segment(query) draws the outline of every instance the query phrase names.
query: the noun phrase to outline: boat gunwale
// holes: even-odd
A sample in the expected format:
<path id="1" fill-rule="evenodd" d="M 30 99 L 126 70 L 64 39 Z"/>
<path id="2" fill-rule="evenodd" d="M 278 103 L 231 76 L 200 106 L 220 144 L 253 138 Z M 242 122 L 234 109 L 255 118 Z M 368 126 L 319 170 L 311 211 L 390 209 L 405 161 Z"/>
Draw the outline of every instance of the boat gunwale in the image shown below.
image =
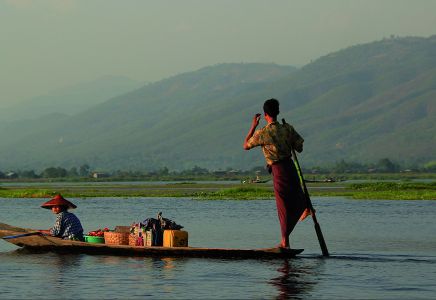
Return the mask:
<path id="1" fill-rule="evenodd" d="M 55 237 L 38 234 L 33 235 L 21 236 L 5 240 L 6 241 L 33 252 L 81 253 L 99 255 L 136 256 L 183 257 L 227 258 L 249 259 L 252 258 L 289 258 L 294 257 L 303 251 L 302 249 L 290 249 L 290 250 L 278 248 L 252 249 L 222 248 L 182 247 L 144 246 L 117 245 L 93 243 L 78 241 L 65 240 Z M 24 233 L 35 232 L 35 230 L 9 226 L 15 230 L 4 230 L 0 229 L 0 237 L 3 238 L 9 236 L 19 235 Z"/>

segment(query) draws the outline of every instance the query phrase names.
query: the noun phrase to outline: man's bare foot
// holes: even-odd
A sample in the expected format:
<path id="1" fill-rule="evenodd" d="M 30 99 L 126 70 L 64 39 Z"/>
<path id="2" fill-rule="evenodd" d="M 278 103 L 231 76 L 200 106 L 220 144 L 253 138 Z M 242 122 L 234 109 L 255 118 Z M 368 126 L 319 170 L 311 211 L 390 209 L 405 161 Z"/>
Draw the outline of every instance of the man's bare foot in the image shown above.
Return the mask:
<path id="1" fill-rule="evenodd" d="M 299 221 L 302 221 L 310 215 L 311 215 L 311 210 L 308 208 L 306 208 L 303 212 L 301 216 L 300 217 Z"/>
<path id="2" fill-rule="evenodd" d="M 283 241 L 276 247 L 283 248 L 290 248 L 289 241 Z"/>

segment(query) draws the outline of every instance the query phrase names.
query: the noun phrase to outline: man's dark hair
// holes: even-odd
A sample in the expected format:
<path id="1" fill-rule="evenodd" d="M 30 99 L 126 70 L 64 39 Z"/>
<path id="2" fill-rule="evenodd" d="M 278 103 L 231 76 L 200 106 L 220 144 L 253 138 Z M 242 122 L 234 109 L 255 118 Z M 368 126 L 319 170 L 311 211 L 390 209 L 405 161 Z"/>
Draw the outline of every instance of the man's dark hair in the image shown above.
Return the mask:
<path id="1" fill-rule="evenodd" d="M 263 107 L 264 112 L 266 113 L 273 118 L 277 118 L 277 116 L 279 113 L 279 101 L 276 99 L 272 98 L 265 101 Z"/>

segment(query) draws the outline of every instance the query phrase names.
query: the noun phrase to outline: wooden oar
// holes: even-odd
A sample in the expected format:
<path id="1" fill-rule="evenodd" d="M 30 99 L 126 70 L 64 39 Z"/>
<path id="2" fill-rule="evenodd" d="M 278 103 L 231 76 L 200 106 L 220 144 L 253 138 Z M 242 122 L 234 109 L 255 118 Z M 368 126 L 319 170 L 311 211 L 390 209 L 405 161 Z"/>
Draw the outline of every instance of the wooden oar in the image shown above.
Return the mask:
<path id="1" fill-rule="evenodd" d="M 312 204 L 307 187 L 304 180 L 303 173 L 299 164 L 297 156 L 295 151 L 292 146 L 293 145 L 290 145 L 292 153 L 293 158 L 295 162 L 297 169 L 300 175 L 306 202 L 311 214 L 313 220 L 315 229 L 318 239 L 322 252 L 323 256 L 328 257 L 329 253 L 319 224 L 316 217 L 315 211 Z M 285 118 L 284 120 L 283 118 L 281 123 L 286 124 Z"/>
<path id="2" fill-rule="evenodd" d="M 35 235 L 43 235 L 41 236 L 45 235 L 41 232 L 37 231 L 35 232 L 31 232 L 17 235 L 7 236 L 2 237 L 2 239 L 6 239 L 5 240 L 9 239 L 13 239 L 23 237 Z"/>

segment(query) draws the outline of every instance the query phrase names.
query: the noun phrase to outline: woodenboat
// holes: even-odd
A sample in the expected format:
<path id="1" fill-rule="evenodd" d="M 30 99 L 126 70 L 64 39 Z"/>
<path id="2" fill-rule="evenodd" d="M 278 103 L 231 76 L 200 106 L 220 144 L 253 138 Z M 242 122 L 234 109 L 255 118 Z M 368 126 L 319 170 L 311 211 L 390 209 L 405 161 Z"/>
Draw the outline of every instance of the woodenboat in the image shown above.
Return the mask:
<path id="1" fill-rule="evenodd" d="M 192 257 L 215 258 L 245 259 L 291 258 L 304 251 L 302 249 L 286 249 L 278 248 L 256 249 L 211 248 L 193 247 L 162 247 L 154 246 L 148 247 L 136 246 L 99 244 L 66 240 L 44 235 L 34 230 L 11 226 L 0 222 L 0 237 L 6 241 L 33 252 L 44 252 L 73 253 L 79 253 L 95 255 L 139 256 L 166 257 Z"/>

